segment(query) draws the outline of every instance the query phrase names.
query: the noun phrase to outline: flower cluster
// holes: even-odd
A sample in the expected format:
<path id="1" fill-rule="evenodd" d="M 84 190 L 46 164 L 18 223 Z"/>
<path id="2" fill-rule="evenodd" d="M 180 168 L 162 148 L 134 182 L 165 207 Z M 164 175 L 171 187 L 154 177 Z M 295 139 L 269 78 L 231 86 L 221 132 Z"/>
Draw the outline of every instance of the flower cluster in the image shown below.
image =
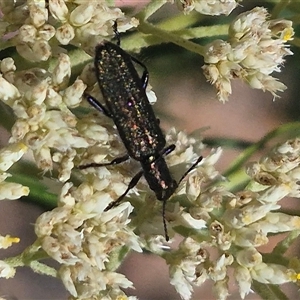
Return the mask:
<path id="1" fill-rule="evenodd" d="M 135 215 L 131 217 L 131 223 L 129 217 L 133 208 L 127 201 L 105 212 L 106 206 L 123 193 L 127 186 L 122 183 L 124 177 L 114 168 L 110 171 L 104 168 L 91 168 L 86 173 L 85 181 L 77 187 L 68 182 L 63 187 L 58 203 L 58 207 L 49 212 L 43 213 L 38 219 L 35 225 L 35 229 L 38 240 L 39 248 L 43 250 L 61 265 L 58 275 L 72 296 L 76 299 L 116 299 L 124 294 L 120 289 L 132 287 L 132 283 L 119 273 L 110 270 L 108 266 L 116 253 L 124 248 L 140 252 L 144 246 L 154 252 L 161 252 L 163 239 L 154 239 L 155 236 L 162 236 L 164 233 L 161 216 L 161 204 L 153 199 L 152 195 L 147 192 L 147 186 L 143 180 L 137 190 L 140 196 L 131 195 L 129 199 L 134 203 Z M 195 150 L 204 146 L 193 138 L 188 138 L 183 132 L 177 133 L 173 129 L 167 136 L 168 141 L 175 141 L 178 147 L 168 158 L 169 165 L 185 164 L 187 156 L 190 160 L 196 156 Z M 168 202 L 166 213 L 172 227 L 176 225 L 188 216 L 186 212 L 178 212 L 178 206 Z M 217 156 L 213 153 L 205 158 L 204 166 L 202 172 L 211 177 L 215 178 L 216 173 L 212 174 L 212 167 L 221 152 L 219 150 Z M 110 149 L 98 145 L 97 152 L 101 150 L 102 155 Z M 135 235 L 133 229 L 137 229 L 141 238 Z M 182 220 L 175 215 L 183 215 Z M 170 226 L 171 236 L 175 236 Z M 93 152 L 88 154 L 93 156 Z"/>
<path id="2" fill-rule="evenodd" d="M 121 274 L 108 270 L 107 265 L 113 257 L 114 252 L 121 247 L 127 247 L 136 251 L 142 252 L 138 238 L 128 225 L 132 206 L 126 202 L 106 212 L 103 211 L 112 200 L 109 192 L 114 189 L 111 182 L 94 177 L 89 181 L 75 187 L 70 183 L 64 184 L 59 200 L 57 208 L 41 215 L 37 220 L 35 227 L 36 234 L 41 247 L 46 251 L 48 255 L 61 264 L 58 274 L 72 296 L 77 299 L 114 299 L 124 293 L 119 289 L 132 287 L 132 283 Z"/>
<path id="3" fill-rule="evenodd" d="M 0 92 L 1 98 L 4 102 L 12 108 L 17 118 L 12 130 L 12 136 L 9 142 L 14 143 L 21 142 L 32 150 L 37 166 L 46 172 L 53 169 L 53 149 L 62 154 L 60 157 L 61 161 L 74 158 L 72 148 L 87 148 L 89 144 L 84 137 L 80 135 L 78 129 L 76 128 L 77 122 L 76 118 L 67 107 L 74 107 L 78 105 L 82 98 L 83 92 L 86 86 L 81 79 L 77 79 L 72 85 L 68 86 L 71 73 L 69 56 L 61 54 L 56 65 L 51 73 L 39 68 L 35 68 L 24 71 L 15 71 L 16 68 L 14 62 L 11 58 L 7 58 L 1 61 L 1 72 L 2 70 L 1 84 L 2 88 Z M 70 175 L 71 168 L 60 173 L 61 181 L 66 181 Z"/>
<path id="4" fill-rule="evenodd" d="M 113 34 L 113 25 L 116 19 L 118 19 L 118 30 L 122 32 L 138 24 L 136 19 L 126 19 L 122 11 L 118 8 L 110 8 L 105 1 L 71 1 L 41 0 L 37 1 L 33 0 L 23 1 L 6 1 L 2 0 L 0 3 L 0 9 L 3 14 L 3 18 L 0 22 L 0 31 L 2 36 L 7 34 L 6 39 L 7 45 L 14 46 L 20 55 L 30 61 L 45 61 L 58 52 L 62 52 L 58 45 L 65 45 L 69 44 L 78 45 L 87 50 L 92 52 L 96 44 L 100 42 L 103 38 Z"/>
<path id="5" fill-rule="evenodd" d="M 26 153 L 27 147 L 22 143 L 13 143 L 4 148 L 0 149 L 0 200 L 8 199 L 13 200 L 18 199 L 23 196 L 27 196 L 29 193 L 29 189 L 26 187 L 19 184 L 13 182 L 9 182 L 5 181 L 8 177 L 12 176 L 6 171 Z"/>
<path id="6" fill-rule="evenodd" d="M 241 14 L 231 23 L 229 30 L 229 41 L 217 40 L 207 45 L 204 58 L 206 65 L 203 66 L 204 73 L 207 79 L 214 85 L 217 90 L 219 101 L 228 101 L 228 97 L 231 93 L 231 80 L 235 78 L 239 78 L 243 80 L 253 88 L 260 89 L 271 92 L 274 97 L 277 97 L 277 92 L 286 90 L 286 86 L 270 75 L 274 71 L 279 72 L 285 56 L 293 54 L 285 43 L 293 38 L 292 22 L 278 19 L 267 21 L 268 14 L 266 9 L 261 7 L 257 7 L 252 10 Z"/>
<path id="7" fill-rule="evenodd" d="M 14 277 L 14 276 L 16 272 L 15 268 L 13 267 L 8 263 L 3 260 L 0 260 L 0 278 L 6 278 L 6 279 Z M 13 243 L 17 243 L 21 240 L 17 237 L 11 237 L 10 235 L 2 236 L 0 234 L 0 249 L 7 249 L 7 248 L 12 246 Z"/>
<path id="8" fill-rule="evenodd" d="M 27 196 L 29 193 L 29 189 L 21 184 L 10 182 L 5 181 L 8 177 L 12 176 L 6 172 L 9 168 L 23 156 L 26 152 L 27 148 L 24 144 L 20 143 L 13 143 L 0 150 L 0 200 L 13 200 L 18 199 L 23 196 Z M 11 265 L 4 261 L 0 260 L 0 277 L 5 278 L 9 278 L 14 277 L 15 273 L 15 269 Z M 12 237 L 9 235 L 4 236 L 0 235 L 0 249 L 6 249 L 14 243 L 18 243 L 20 239 L 17 237 Z"/>
<path id="9" fill-rule="evenodd" d="M 107 268 L 116 250 L 123 248 L 139 251 L 144 244 L 133 232 L 136 227 L 146 243 L 159 248 L 162 242 L 151 242 L 154 235 L 164 235 L 161 216 L 161 203 L 154 201 L 153 196 L 147 192 L 148 187 L 144 180 L 132 191 L 139 192 L 140 197 L 132 196 L 136 215 L 129 224 L 129 216 L 133 207 L 127 202 L 109 211 L 104 211 L 108 204 L 119 197 L 126 189 L 131 177 L 129 164 L 126 164 L 112 168 L 91 168 L 82 171 L 82 183 L 76 187 L 68 182 L 63 187 L 57 208 L 40 216 L 35 225 L 37 240 L 35 244 L 35 251 L 45 251 L 48 255 L 61 264 L 58 274 L 73 298 L 89 299 L 93 297 L 102 300 L 105 294 L 108 300 L 123 296 L 122 288 L 131 287 L 131 283 L 122 275 Z M 71 68 L 69 56 L 61 53 L 51 73 L 39 68 L 34 68 L 18 72 L 12 58 L 7 58 L 1 61 L 2 83 L 1 99 L 12 108 L 17 118 L 12 129 L 11 145 L 23 145 L 22 151 L 28 148 L 32 151 L 36 165 L 45 171 L 52 171 L 55 162 L 59 164 L 58 178 L 61 182 L 69 181 L 74 165 L 83 165 L 91 161 L 101 163 L 123 155 L 125 150 L 121 142 L 116 137 L 116 132 L 108 118 L 98 113 L 75 115 L 71 109 L 80 106 L 84 89 L 88 84 L 96 92 L 95 78 L 91 79 L 91 65 L 87 65 L 77 79 L 70 85 Z M 176 150 L 167 157 L 168 165 L 186 165 L 198 156 L 195 154 L 205 146 L 194 138 L 188 138 L 186 134 L 172 130 L 166 137 L 168 143 L 176 143 Z M 172 203 L 167 209 L 168 219 L 174 214 Z"/>
<path id="10" fill-rule="evenodd" d="M 268 263 L 264 262 L 264 255 L 257 248 L 267 244 L 271 235 L 300 229 L 300 217 L 276 211 L 280 208 L 279 201 L 286 197 L 299 197 L 300 159 L 300 139 L 295 139 L 280 145 L 258 162 L 249 164 L 247 171 L 253 182 L 243 191 L 233 194 L 218 186 L 205 188 L 205 163 L 199 167 L 197 171 L 189 177 L 186 187 L 186 194 L 190 201 L 189 212 L 178 211 L 171 222 L 174 229 L 180 232 L 187 230 L 189 236 L 180 243 L 179 248 L 163 254 L 170 268 L 171 282 L 184 299 L 190 299 L 193 286 L 199 286 L 207 280 L 212 280 L 214 284 L 213 289 L 217 299 L 226 299 L 230 293 L 228 284 L 230 267 L 234 270 L 234 278 L 238 284 L 240 294 L 243 299 L 251 290 L 251 285 L 253 280 L 263 283 L 272 284 L 280 284 L 297 281 L 299 277 L 295 270 L 289 267 L 293 262 L 281 263 L 275 260 Z M 218 250 L 217 257 L 210 257 L 209 252 L 215 253 L 214 248 Z"/>

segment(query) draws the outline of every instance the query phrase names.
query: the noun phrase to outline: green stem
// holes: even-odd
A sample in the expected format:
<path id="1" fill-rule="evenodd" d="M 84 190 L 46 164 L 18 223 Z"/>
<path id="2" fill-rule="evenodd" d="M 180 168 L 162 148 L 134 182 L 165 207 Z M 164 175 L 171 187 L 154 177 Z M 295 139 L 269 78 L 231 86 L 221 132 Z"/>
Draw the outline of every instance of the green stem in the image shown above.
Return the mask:
<path id="1" fill-rule="evenodd" d="M 17 267 L 25 266 L 25 263 L 23 261 L 23 256 L 24 255 L 20 254 L 16 256 L 3 259 L 3 261 L 12 267 L 16 268 Z"/>
<path id="2" fill-rule="evenodd" d="M 15 268 L 18 267 L 27 266 L 31 267 L 32 270 L 37 273 L 46 275 L 54 277 L 57 277 L 57 272 L 55 269 L 44 264 L 39 262 L 39 260 L 49 258 L 48 254 L 42 249 L 41 250 L 40 245 L 38 241 L 36 241 L 30 246 L 25 249 L 24 252 L 14 257 L 10 257 L 3 260 L 11 266 Z"/>
<path id="3" fill-rule="evenodd" d="M 248 141 L 240 139 L 228 138 L 217 137 L 213 138 L 207 137 L 209 138 L 204 138 L 203 143 L 209 146 L 210 147 L 221 147 L 231 149 L 239 149 L 243 150 L 252 145 L 252 143 Z"/>
<path id="4" fill-rule="evenodd" d="M 9 170 L 12 176 L 7 178 L 6 181 L 11 182 L 15 182 L 29 187 L 30 191 L 30 201 L 37 203 L 42 206 L 48 208 L 52 208 L 56 207 L 57 201 L 57 195 L 53 193 L 49 192 L 47 187 L 41 180 L 37 175 L 40 171 L 32 164 L 25 161 L 20 161 Z M 56 182 L 54 183 L 58 186 L 57 191 L 58 191 L 62 184 Z"/>
<path id="5" fill-rule="evenodd" d="M 272 285 L 268 285 L 269 289 L 274 293 L 275 296 L 276 294 L 277 299 L 284 300 L 289 300 L 289 299 L 283 292 L 280 288 L 279 285 L 275 285 L 276 284 Z"/>
<path id="6" fill-rule="evenodd" d="M 293 27 L 296 28 L 294 27 L 300 23 L 300 15 L 298 14 L 295 15 L 290 17 L 289 20 L 293 22 Z M 290 41 L 288 42 L 291 43 L 294 41 L 292 40 Z"/>
<path id="7" fill-rule="evenodd" d="M 163 30 L 173 31 L 185 29 L 191 26 L 200 21 L 202 16 L 198 13 L 192 12 L 187 16 L 183 14 L 179 14 L 162 21 L 156 25 Z M 150 45 L 154 45 L 162 43 L 161 39 L 153 36 L 151 37 L 147 36 L 140 32 L 137 31 L 122 39 L 122 48 L 127 49 L 125 50 L 131 51 L 149 46 Z"/>
<path id="8" fill-rule="evenodd" d="M 153 0 L 149 2 L 143 10 L 136 15 L 136 19 L 137 18 L 140 20 L 146 20 L 158 10 L 169 1 L 163 0 Z"/>
<path id="9" fill-rule="evenodd" d="M 273 253 L 273 251 L 270 253 L 262 253 L 263 261 L 264 263 L 269 264 L 278 264 L 287 268 L 289 268 L 289 266 L 290 260 L 287 258 L 281 253 Z"/>
<path id="10" fill-rule="evenodd" d="M 130 250 L 128 247 L 124 246 L 123 247 L 119 247 L 110 253 L 108 262 L 106 264 L 106 269 L 112 271 L 114 271 L 119 268 L 122 263 L 127 255 L 129 254 Z"/>
<path id="11" fill-rule="evenodd" d="M 188 28 L 196 23 L 198 23 L 205 17 L 197 12 L 193 11 L 191 13 L 187 15 L 183 14 L 182 13 L 169 18 L 161 21 L 161 22 L 156 25 L 161 29 L 169 31 L 175 31 L 183 29 Z"/>
<path id="12" fill-rule="evenodd" d="M 53 277 L 57 277 L 57 271 L 53 268 L 46 265 L 37 261 L 37 259 L 42 257 L 44 258 L 49 257 L 44 255 L 43 251 L 39 251 L 35 253 L 37 254 L 35 255 L 30 255 L 30 259 L 23 253 L 17 256 L 4 259 L 4 261 L 12 267 L 16 268 L 17 267 L 29 266 L 35 273 L 46 275 Z"/>
<path id="13" fill-rule="evenodd" d="M 258 142 L 253 144 L 237 156 L 237 157 L 231 164 L 227 170 L 222 174 L 227 180 L 226 182 L 222 182 L 222 186 L 226 187 L 229 191 L 235 192 L 239 190 L 244 188 L 250 182 L 251 178 L 245 173 L 244 169 L 244 165 L 250 158 L 253 155 L 258 151 L 264 148 L 269 141 L 276 138 L 280 137 L 284 137 L 286 141 L 286 139 L 293 138 L 299 136 L 300 128 L 300 122 L 296 122 L 283 125 L 270 132 Z M 212 184 L 219 184 L 219 182 L 215 182 Z"/>
<path id="14" fill-rule="evenodd" d="M 289 41 L 291 44 L 300 48 L 300 38 L 296 37 L 294 37 L 293 40 Z"/>
<path id="15" fill-rule="evenodd" d="M 247 186 L 251 179 L 245 172 L 244 168 L 237 170 L 229 176 L 226 177 L 227 180 L 221 184 L 222 186 L 223 187 L 232 192 L 237 192 L 244 189 Z"/>
<path id="16" fill-rule="evenodd" d="M 4 104 L 4 102 L 0 101 L 0 126 L 1 126 L 7 130 L 9 132 L 10 132 L 12 127 L 15 122 L 15 116 L 12 110 L 8 105 Z"/>
<path id="17" fill-rule="evenodd" d="M 188 28 L 189 27 L 200 21 L 202 16 L 198 13 L 192 12 L 187 16 L 182 14 L 178 15 L 154 25 L 140 20 L 140 24 L 137 28 L 141 31 L 133 33 L 126 37 L 122 38 L 122 48 L 129 51 L 135 51 L 151 45 L 156 45 L 165 42 L 172 42 L 197 53 L 202 53 L 203 51 L 198 49 L 202 47 L 186 40 L 191 39 L 219 36 L 223 36 L 228 34 L 228 25 L 219 25 Z M 195 45 L 199 47 L 195 52 Z"/>
<path id="18" fill-rule="evenodd" d="M 26 248 L 22 254 L 22 259 L 25 265 L 28 265 L 34 261 L 36 261 L 44 259 L 49 258 L 48 254 L 41 248 L 40 243 L 37 239 L 33 244 Z"/>
<path id="19" fill-rule="evenodd" d="M 290 0 L 280 0 L 275 6 L 273 9 L 271 15 L 273 20 L 274 19 L 275 19 L 279 17 L 281 11 L 283 11 L 287 6 L 290 2 Z"/>
<path id="20" fill-rule="evenodd" d="M 257 294 L 262 298 L 260 299 L 269 300 L 288 300 L 288 299 L 284 293 L 276 286 L 275 285 L 271 287 L 271 285 L 263 284 L 254 280 L 252 284 L 252 287 Z"/>
<path id="21" fill-rule="evenodd" d="M 145 34 L 149 34 L 153 35 L 157 37 L 161 40 L 161 43 L 166 42 L 171 42 L 180 46 L 186 49 L 199 54 L 203 56 L 205 52 L 204 51 L 204 47 L 195 43 L 189 41 L 182 38 L 177 35 L 170 32 L 165 31 L 147 22 L 141 22 L 139 26 L 138 25 L 138 30 Z"/>
<path id="22" fill-rule="evenodd" d="M 34 261 L 30 263 L 30 266 L 33 271 L 38 274 L 45 275 L 57 278 L 57 271 L 55 269 L 37 261 Z"/>
<path id="23" fill-rule="evenodd" d="M 225 25 L 204 26 L 194 28 L 184 29 L 176 31 L 173 32 L 180 37 L 184 39 L 188 39 L 203 38 L 219 36 L 224 36 L 228 34 L 228 28 L 229 26 L 225 24 Z"/>
<path id="24" fill-rule="evenodd" d="M 293 243 L 298 237 L 300 234 L 300 230 L 295 230 L 291 232 L 285 238 L 276 245 L 272 252 L 272 253 L 282 255 L 288 250 Z"/>
<path id="25" fill-rule="evenodd" d="M 299 136 L 300 130 L 300 122 L 293 122 L 295 123 L 291 123 L 285 124 L 268 133 L 268 134 L 259 141 L 255 143 L 249 147 L 236 158 L 231 165 L 223 174 L 223 176 L 228 177 L 239 170 L 240 170 L 244 163 L 255 153 L 259 150 L 264 148 L 267 143 L 271 140 L 278 137 L 288 134 L 290 137 L 288 138 Z"/>

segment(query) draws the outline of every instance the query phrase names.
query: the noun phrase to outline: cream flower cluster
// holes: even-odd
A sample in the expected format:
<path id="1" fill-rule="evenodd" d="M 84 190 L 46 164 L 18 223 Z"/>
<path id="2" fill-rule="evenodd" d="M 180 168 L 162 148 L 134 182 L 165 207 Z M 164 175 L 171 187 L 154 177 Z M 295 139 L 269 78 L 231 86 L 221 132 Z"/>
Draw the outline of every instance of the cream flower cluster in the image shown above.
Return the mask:
<path id="1" fill-rule="evenodd" d="M 34 68 L 23 71 L 15 71 L 16 67 L 12 58 L 6 58 L 1 61 L 1 69 L 2 73 L 0 85 L 1 85 L 0 95 L 2 100 L 13 109 L 17 119 L 12 129 L 11 143 L 21 142 L 32 150 L 37 166 L 46 172 L 53 169 L 53 150 L 61 153 L 61 159 L 73 159 L 72 149 L 81 148 L 87 148 L 89 144 L 76 127 L 77 123 L 76 116 L 67 108 L 78 106 L 82 98 L 83 92 L 86 86 L 79 77 L 74 83 L 68 86 L 71 73 L 69 57 L 65 54 L 61 54 L 58 59 L 57 64 L 54 68 L 51 73 L 39 68 Z M 60 180 L 64 182 L 70 177 L 71 166 L 68 170 L 61 171 Z"/>
<path id="2" fill-rule="evenodd" d="M 118 8 L 111 8 L 107 6 L 106 1 L 102 0 L 96 1 L 85 1 L 41 0 L 15 1 L 11 0 L 7 1 L 2 0 L 0 3 L 0 9 L 3 14 L 0 24 L 0 31 L 3 35 L 9 33 L 6 37 L 6 43 L 11 46 L 15 46 L 20 55 L 30 61 L 47 61 L 52 55 L 62 51 L 58 45 L 66 45 L 68 44 L 79 45 L 88 51 L 93 51 L 94 47 L 98 43 L 105 37 L 113 34 L 113 25 L 116 19 L 118 19 L 118 30 L 122 32 L 138 24 L 136 19 L 128 20 L 125 18 L 123 12 Z"/>
<path id="3" fill-rule="evenodd" d="M 113 257 L 114 252 L 121 247 L 126 247 L 142 253 L 139 240 L 128 225 L 129 221 L 129 215 L 133 208 L 128 201 L 104 213 L 104 210 L 110 202 L 114 200 L 110 195 L 110 191 L 114 188 L 110 180 L 102 180 L 95 176 L 89 181 L 75 187 L 70 183 L 65 184 L 59 198 L 58 207 L 41 215 L 36 221 L 35 229 L 40 245 L 46 253 L 61 265 L 58 271 L 59 276 L 70 293 L 75 299 L 113 299 L 124 294 L 120 289 L 132 287 L 132 283 L 123 275 L 108 269 L 107 265 Z"/>
<path id="4" fill-rule="evenodd" d="M 268 14 L 266 9 L 261 7 L 257 7 L 252 10 L 241 14 L 231 23 L 229 30 L 229 38 L 228 42 L 221 40 L 216 40 L 206 46 L 204 58 L 206 64 L 203 67 L 204 73 L 207 79 L 214 85 L 217 90 L 218 99 L 223 102 L 228 100 L 228 97 L 231 93 L 231 80 L 237 78 L 241 79 L 253 88 L 260 89 L 271 92 L 274 97 L 278 97 L 277 93 L 285 90 L 286 86 L 270 75 L 273 72 L 280 72 L 280 68 L 284 61 L 284 57 L 293 54 L 285 43 L 292 39 L 294 33 L 292 27 L 291 21 L 277 19 L 268 21 Z"/>
<path id="5" fill-rule="evenodd" d="M 105 208 L 120 195 L 125 191 L 126 185 L 120 184 L 124 179 L 114 166 L 109 172 L 104 168 L 91 168 L 85 172 L 86 176 L 85 181 L 76 187 L 70 183 L 66 183 L 63 188 L 59 200 L 58 207 L 49 212 L 44 213 L 36 220 L 35 229 L 38 239 L 39 247 L 60 264 L 58 275 L 62 280 L 66 288 L 75 299 L 118 299 L 124 295 L 121 288 L 132 287 L 132 283 L 121 274 L 109 269 L 109 265 L 114 258 L 114 253 L 119 251 L 123 247 L 142 253 L 142 246 L 162 253 L 162 247 L 164 230 L 162 225 L 161 204 L 153 199 L 153 195 L 149 194 L 147 184 L 142 180 L 137 190 L 141 196 L 130 196 L 133 203 L 135 214 L 128 218 L 133 209 L 129 202 L 125 202 L 105 212 Z M 169 141 L 176 141 L 178 148 L 168 157 L 170 165 L 177 164 L 186 164 L 186 157 L 196 157 L 194 150 L 199 149 L 204 146 L 193 138 L 189 138 L 183 133 L 173 130 L 166 136 Z M 172 219 L 174 205 L 171 203 L 167 205 L 167 218 Z M 206 164 L 210 173 L 213 160 L 208 155 Z M 109 149 L 98 146 L 97 150 L 103 153 Z M 138 237 L 132 230 L 138 229 L 139 234 L 143 239 Z M 170 235 L 175 236 L 172 230 Z M 173 225 L 179 225 L 175 221 Z"/>
<path id="6" fill-rule="evenodd" d="M 29 193 L 29 188 L 18 183 L 4 181 L 12 175 L 8 173 L 7 174 L 7 170 L 23 156 L 27 152 L 27 147 L 22 143 L 14 143 L 5 147 L 0 150 L 0 200 L 13 200 L 18 199 L 23 196 L 27 196 Z M 14 267 L 2 260 L 0 260 L 0 278 L 10 278 L 14 277 L 16 271 Z M 4 236 L 0 235 L 0 249 L 6 249 L 12 246 L 13 243 L 18 243 L 20 239 L 17 237 L 12 237 L 9 235 Z"/>
<path id="7" fill-rule="evenodd" d="M 206 15 L 222 15 L 220 14 L 228 15 L 232 12 L 233 8 L 234 10 L 238 4 L 239 0 L 186 0 L 177 0 L 177 5 L 181 8 L 182 8 L 185 13 L 187 13 L 193 10 L 195 10 L 200 13 Z"/>
<path id="8" fill-rule="evenodd" d="M 132 231 L 137 228 L 140 234 L 150 246 L 153 236 L 163 236 L 164 232 L 162 224 L 161 203 L 154 200 L 145 181 L 141 180 L 139 186 L 131 191 L 139 192 L 139 198 L 135 194 L 131 197 L 135 207 L 135 217 L 132 215 L 132 226 L 128 215 L 132 212 L 132 206 L 127 202 L 108 211 L 104 211 L 108 204 L 116 199 L 125 191 L 130 180 L 134 173 L 129 172 L 132 166 L 138 171 L 140 167 L 133 163 L 107 168 L 92 168 L 82 171 L 82 177 L 78 178 L 82 183 L 76 186 L 68 182 L 63 187 L 57 208 L 40 216 L 35 225 L 37 239 L 35 251 L 44 251 L 61 265 L 57 273 L 74 299 L 115 299 L 124 295 L 120 288 L 132 287 L 132 283 L 123 276 L 107 267 L 113 257 L 114 252 L 123 247 L 139 251 L 144 244 Z M 96 162 L 110 161 L 114 158 L 123 155 L 125 150 L 110 119 L 97 112 L 90 114 L 82 113 L 79 118 L 73 112 L 81 103 L 84 89 L 87 85 L 98 89 L 95 78 L 91 79 L 91 65 L 87 65 L 74 83 L 70 85 L 71 70 L 70 59 L 66 54 L 60 54 L 50 73 L 38 67 L 22 71 L 17 71 L 14 62 L 10 57 L 1 61 L 2 83 L 0 93 L 0 98 L 13 109 L 17 119 L 13 127 L 10 142 L 14 145 L 22 145 L 21 150 L 29 148 L 33 153 L 35 162 L 40 169 L 51 171 L 54 167 L 54 162 L 58 163 L 58 178 L 61 182 L 69 181 L 74 165 L 82 165 L 91 161 Z M 197 153 L 203 148 L 203 144 L 194 138 L 188 138 L 186 134 L 172 130 L 166 137 L 168 144 L 175 143 L 177 149 L 167 156 L 168 165 L 187 165 L 197 158 Z M 172 215 L 173 204 L 167 208 L 168 215 Z M 154 247 L 161 247 L 161 241 L 152 243 Z M 8 263 L 5 268 L 2 275 L 8 274 Z"/>
<path id="9" fill-rule="evenodd" d="M 6 200 L 8 199 L 13 200 L 18 199 L 23 196 L 27 196 L 29 193 L 29 188 L 17 183 L 4 181 L 11 176 L 9 173 L 5 172 L 26 153 L 27 147 L 22 143 L 13 143 L 0 150 L 0 200 Z"/>
<path id="10" fill-rule="evenodd" d="M 268 263 L 264 262 L 264 254 L 259 251 L 258 247 L 265 245 L 269 242 L 269 237 L 275 234 L 300 230 L 300 217 L 276 211 L 282 206 L 278 202 L 286 197 L 299 197 L 300 161 L 300 139 L 295 139 L 287 142 L 277 147 L 258 162 L 249 164 L 247 172 L 253 181 L 248 188 L 235 194 L 230 193 L 220 186 L 211 186 L 205 187 L 209 181 L 207 175 L 214 174 L 206 166 L 205 158 L 200 168 L 189 177 L 186 187 L 186 194 L 190 201 L 189 212 L 179 209 L 172 215 L 171 222 L 173 229 L 181 233 L 186 232 L 187 237 L 180 243 L 179 248 L 162 254 L 169 266 L 171 282 L 183 299 L 190 299 L 194 286 L 199 286 L 209 279 L 214 282 L 213 291 L 217 299 L 226 299 L 230 293 L 229 286 L 229 269 L 233 270 L 234 278 L 238 284 L 240 295 L 242 299 L 252 291 L 251 287 L 253 280 L 266 284 L 280 284 L 297 281 L 299 277 L 295 270 L 288 267 L 293 263 L 275 260 Z"/>

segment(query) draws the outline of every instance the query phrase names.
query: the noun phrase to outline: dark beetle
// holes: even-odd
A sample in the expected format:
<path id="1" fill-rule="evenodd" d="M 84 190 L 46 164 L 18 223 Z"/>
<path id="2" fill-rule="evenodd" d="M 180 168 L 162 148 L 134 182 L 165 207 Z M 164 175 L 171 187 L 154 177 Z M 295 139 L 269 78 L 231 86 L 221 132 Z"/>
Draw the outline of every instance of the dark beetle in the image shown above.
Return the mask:
<path id="1" fill-rule="evenodd" d="M 150 188 L 155 192 L 157 199 L 163 201 L 163 216 L 166 240 L 168 240 L 165 218 L 165 207 L 166 201 L 175 191 L 182 179 L 201 161 L 201 157 L 186 171 L 178 183 L 172 178 L 164 157 L 175 149 L 175 144 L 166 147 L 166 140 L 159 125 L 159 121 L 156 117 L 146 95 L 146 88 L 148 81 L 148 74 L 146 66 L 131 56 L 117 45 L 107 41 L 104 41 L 95 48 L 95 68 L 96 76 L 106 104 L 106 106 L 104 106 L 91 96 L 86 95 L 88 101 L 93 107 L 102 112 L 108 117 L 112 118 L 118 130 L 120 136 L 127 150 L 127 154 L 122 157 L 116 158 L 112 162 L 105 164 L 99 164 L 93 163 L 79 167 L 80 169 L 118 164 L 130 158 L 130 157 L 140 162 L 142 170 L 133 177 L 126 190 L 120 197 L 109 205 L 106 210 L 110 209 L 117 204 L 125 197 L 129 190 L 137 184 L 143 174 Z M 140 78 L 133 62 L 137 63 L 143 67 L 144 71 L 142 77 Z"/>

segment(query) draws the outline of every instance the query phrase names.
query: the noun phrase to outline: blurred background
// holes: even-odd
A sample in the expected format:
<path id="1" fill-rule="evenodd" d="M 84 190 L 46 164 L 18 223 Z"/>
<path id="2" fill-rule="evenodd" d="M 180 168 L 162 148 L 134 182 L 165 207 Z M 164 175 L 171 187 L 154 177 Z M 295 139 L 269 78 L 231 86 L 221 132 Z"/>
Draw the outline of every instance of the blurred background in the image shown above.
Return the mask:
<path id="1" fill-rule="evenodd" d="M 162 127 L 166 130 L 172 127 L 191 133 L 200 128 L 206 128 L 201 134 L 204 139 L 211 147 L 217 147 L 222 140 L 227 138 L 255 142 L 259 140 L 270 131 L 285 123 L 299 120 L 300 108 L 298 85 L 300 76 L 299 51 L 295 47 L 291 48 L 294 53 L 294 57 L 288 56 L 287 61 L 280 74 L 272 74 L 289 87 L 275 102 L 271 94 L 251 89 L 240 81 L 233 81 L 233 91 L 229 101 L 224 104 L 217 101 L 214 90 L 203 76 L 201 67 L 203 63 L 202 58 L 175 45 L 163 44 L 145 49 L 137 56 L 148 68 L 150 76 L 150 82 L 156 94 L 158 99 L 154 109 L 161 121 Z M 167 266 L 161 258 L 152 255 L 132 253 L 121 267 L 120 272 L 125 274 L 133 282 L 136 289 L 129 292 L 142 300 L 176 300 L 180 298 L 169 283 Z M 1 235 L 7 234 L 22 237 L 21 242 L 7 250 L 0 250 L 0 259 L 6 256 L 9 251 L 12 255 L 16 255 L 35 240 L 33 223 L 45 208 L 39 207 L 31 203 L 30 198 L 19 201 L 1 201 L 0 218 Z M 15 278 L 8 280 L 0 279 L 0 299 L 40 300 L 67 299 L 67 294 L 60 281 L 35 274 L 28 268 L 18 268 Z M 222 172 L 242 149 L 229 148 L 224 145 L 224 153 L 217 167 Z M 193 299 L 215 299 L 211 293 L 211 284 L 206 284 L 196 290 Z M 241 12 L 261 4 L 265 5 L 265 1 L 248 1 L 252 5 L 245 5 L 233 11 L 230 17 L 219 17 L 220 23 L 224 20 L 232 19 Z M 171 13 L 179 13 L 175 6 L 168 5 L 156 15 L 157 21 Z M 289 293 L 289 299 L 300 299 L 295 287 L 287 286 Z M 240 299 L 236 286 L 233 282 L 230 299 Z M 292 198 L 283 204 L 290 208 L 298 206 Z M 6 144 L 9 137 L 4 131 L 1 136 L 2 145 Z M 277 241 L 272 241 L 265 250 L 270 251 Z M 133 1 L 133 5 L 146 5 L 144 1 Z M 249 295 L 246 299 L 260 299 L 255 295 Z M 205 22 L 210 23 L 216 19 L 207 17 Z M 209 41 L 203 39 L 198 42 L 203 45 Z M 294 247 L 293 251 L 297 256 L 299 251 Z M 128 5 L 126 1 L 121 1 L 122 5 Z"/>

